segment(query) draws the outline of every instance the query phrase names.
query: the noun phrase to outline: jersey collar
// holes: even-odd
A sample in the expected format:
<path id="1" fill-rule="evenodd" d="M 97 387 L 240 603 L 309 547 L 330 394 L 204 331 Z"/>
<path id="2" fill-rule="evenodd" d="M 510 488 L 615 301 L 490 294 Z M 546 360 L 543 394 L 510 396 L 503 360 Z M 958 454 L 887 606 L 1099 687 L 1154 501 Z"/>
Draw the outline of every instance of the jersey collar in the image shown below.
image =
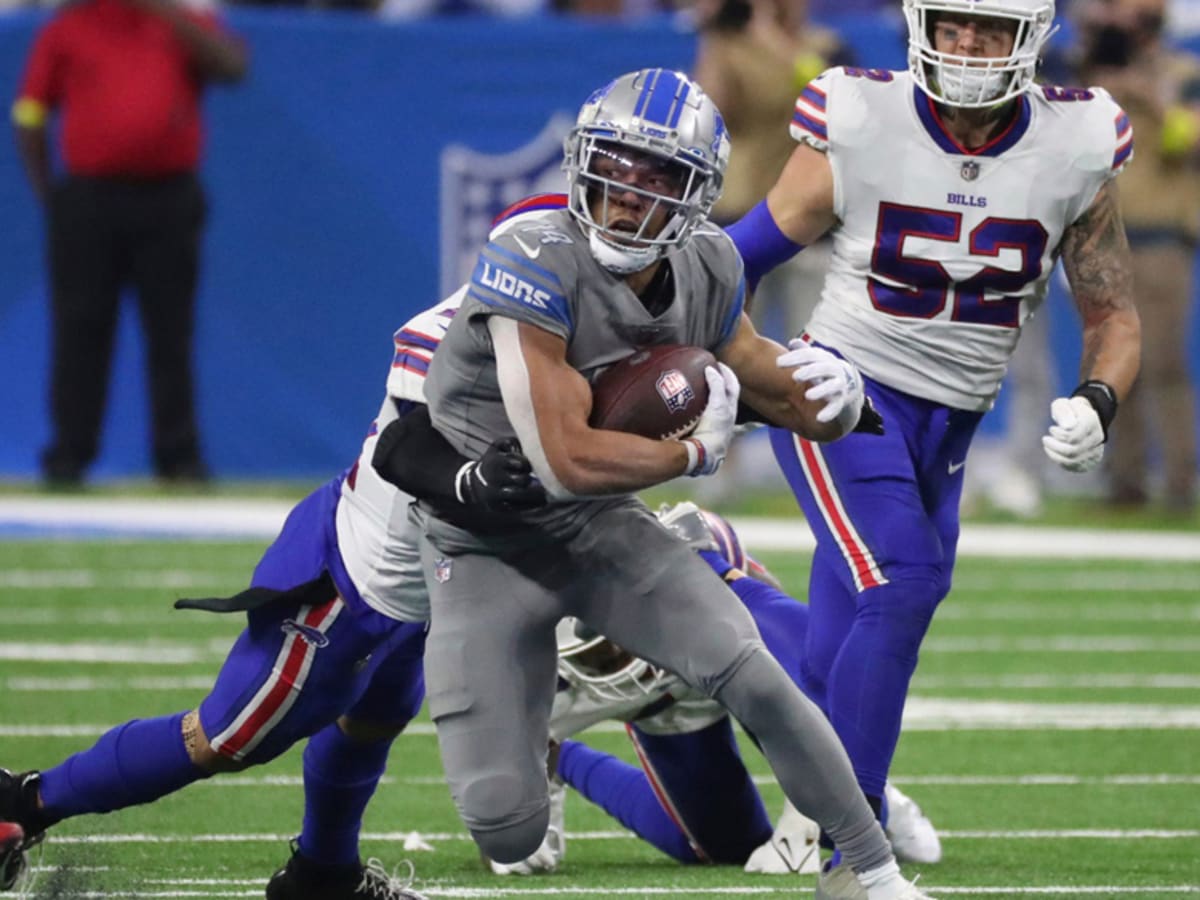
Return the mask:
<path id="1" fill-rule="evenodd" d="M 1031 106 L 1027 96 L 1023 94 L 1016 98 L 1017 112 L 1006 128 L 986 144 L 974 149 L 966 149 L 951 135 L 942 122 L 933 100 L 918 87 L 913 85 L 914 104 L 921 124 L 932 139 L 945 152 L 959 155 L 996 157 L 1012 147 L 1023 137 L 1029 127 L 1031 119 Z"/>

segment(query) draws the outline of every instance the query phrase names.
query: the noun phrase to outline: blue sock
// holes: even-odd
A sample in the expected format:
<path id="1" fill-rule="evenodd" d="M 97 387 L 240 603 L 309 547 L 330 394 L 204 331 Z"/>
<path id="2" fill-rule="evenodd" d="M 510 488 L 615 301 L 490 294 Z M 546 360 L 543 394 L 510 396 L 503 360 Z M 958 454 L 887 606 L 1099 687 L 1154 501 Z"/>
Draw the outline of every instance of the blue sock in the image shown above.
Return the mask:
<path id="1" fill-rule="evenodd" d="M 394 738 L 365 742 L 353 741 L 333 722 L 310 738 L 303 756 L 305 803 L 303 827 L 298 843 L 301 853 L 310 860 L 329 865 L 349 865 L 359 862 L 359 836 L 364 812 L 385 770 L 387 757 Z"/>
<path id="2" fill-rule="evenodd" d="M 603 808 L 626 827 L 666 854 L 682 862 L 695 863 L 697 858 L 682 831 L 661 806 L 643 771 L 612 756 L 574 741 L 567 740 L 562 742 L 557 768 L 558 774 L 585 797 Z"/>
<path id="3" fill-rule="evenodd" d="M 208 777 L 209 773 L 192 764 L 184 744 L 181 727 L 185 712 L 168 717 L 131 721 L 107 732 L 89 749 L 76 754 L 41 774 L 40 793 L 47 825 L 84 813 L 102 813 L 152 801 L 178 790 L 195 781 Z"/>

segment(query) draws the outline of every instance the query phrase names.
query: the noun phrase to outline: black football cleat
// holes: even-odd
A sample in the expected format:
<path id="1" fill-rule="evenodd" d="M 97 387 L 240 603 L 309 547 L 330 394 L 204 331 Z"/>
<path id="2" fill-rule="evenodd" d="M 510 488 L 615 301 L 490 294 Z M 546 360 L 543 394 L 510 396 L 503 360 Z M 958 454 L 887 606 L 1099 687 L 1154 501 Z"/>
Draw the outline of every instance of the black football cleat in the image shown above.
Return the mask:
<path id="1" fill-rule="evenodd" d="M 403 880 L 388 874 L 379 860 L 370 858 L 365 866 L 360 863 L 351 865 L 324 865 L 303 857 L 293 841 L 292 855 L 287 864 L 272 875 L 266 887 L 266 900 L 362 900 L 367 897 L 376 900 L 428 900 L 427 896 L 411 889 L 412 873 L 411 863 L 409 877 Z"/>
<path id="2" fill-rule="evenodd" d="M 19 824 L 23 828 L 25 835 L 25 850 L 42 840 L 47 826 L 39 808 L 40 773 L 36 771 L 15 773 L 0 767 L 0 822 L 11 822 Z"/>
<path id="3" fill-rule="evenodd" d="M 25 832 L 19 824 L 12 822 L 0 822 L 0 892 L 12 891 L 26 869 L 25 840 Z"/>

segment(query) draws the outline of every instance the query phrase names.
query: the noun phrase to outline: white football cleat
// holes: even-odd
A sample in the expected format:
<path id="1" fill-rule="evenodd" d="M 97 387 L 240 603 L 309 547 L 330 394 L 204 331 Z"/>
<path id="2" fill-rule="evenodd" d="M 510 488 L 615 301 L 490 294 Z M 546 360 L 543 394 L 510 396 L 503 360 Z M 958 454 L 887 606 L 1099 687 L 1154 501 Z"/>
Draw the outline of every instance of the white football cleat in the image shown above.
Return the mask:
<path id="1" fill-rule="evenodd" d="M 565 855 L 565 802 L 566 786 L 555 778 L 549 782 L 550 820 L 543 842 L 535 852 L 525 859 L 516 863 L 504 864 L 489 859 L 490 869 L 497 875 L 528 875 L 555 871 Z"/>
<path id="2" fill-rule="evenodd" d="M 842 862 L 835 866 L 832 860 L 827 860 L 820 870 L 814 900 L 868 900 L 867 890 L 860 882 L 848 863 Z"/>
<path id="3" fill-rule="evenodd" d="M 935 828 L 915 802 L 888 782 L 884 787 L 888 808 L 888 821 L 885 832 L 892 845 L 893 851 L 899 861 L 908 863 L 933 864 L 940 862 L 942 855 L 941 843 Z"/>
<path id="4" fill-rule="evenodd" d="M 867 889 L 848 864 L 843 861 L 834 867 L 830 859 L 824 865 L 819 876 L 814 900 L 935 900 L 931 896 L 924 893 L 912 882 L 905 879 L 893 865 L 893 873 Z"/>
<path id="5" fill-rule="evenodd" d="M 769 840 L 756 849 L 749 857 L 744 867 L 744 872 L 763 874 L 817 874 L 820 870 L 819 846 L 818 842 L 820 830 L 816 822 L 800 814 L 789 801 L 785 801 L 784 809 Z"/>

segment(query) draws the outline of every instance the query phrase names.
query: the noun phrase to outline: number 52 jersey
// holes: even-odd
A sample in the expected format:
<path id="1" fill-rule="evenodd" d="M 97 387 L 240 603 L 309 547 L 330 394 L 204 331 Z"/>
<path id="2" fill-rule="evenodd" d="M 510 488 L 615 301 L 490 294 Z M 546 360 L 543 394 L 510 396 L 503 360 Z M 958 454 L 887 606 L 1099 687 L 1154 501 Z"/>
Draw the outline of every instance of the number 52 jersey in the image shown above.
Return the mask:
<path id="1" fill-rule="evenodd" d="M 914 84 L 909 73 L 844 67 L 828 70 L 809 84 L 798 98 L 791 126 L 792 137 L 828 154 L 834 180 L 833 256 L 820 301 L 806 330 L 813 339 L 837 349 L 871 378 L 905 392 L 959 409 L 988 410 L 992 405 L 1023 324 L 1042 302 L 1065 230 L 1086 211 L 1104 184 L 1124 167 L 1132 155 L 1133 137 L 1128 117 L 1104 90 L 1035 86 L 1018 98 L 1012 123 L 982 147 L 968 151 L 947 132 L 931 100 Z"/>

